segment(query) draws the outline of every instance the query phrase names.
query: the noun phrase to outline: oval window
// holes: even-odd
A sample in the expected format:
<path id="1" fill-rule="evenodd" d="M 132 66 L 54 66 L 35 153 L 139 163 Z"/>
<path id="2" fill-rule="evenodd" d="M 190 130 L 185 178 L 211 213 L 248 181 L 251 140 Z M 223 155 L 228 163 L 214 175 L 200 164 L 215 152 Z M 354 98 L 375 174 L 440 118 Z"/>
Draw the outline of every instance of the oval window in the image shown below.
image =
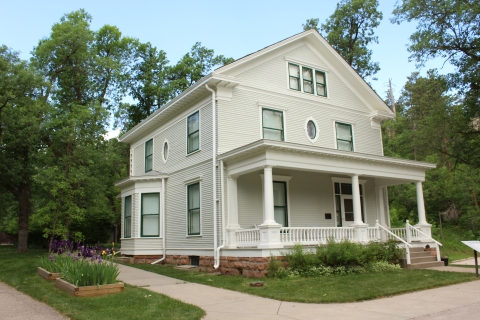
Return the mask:
<path id="1" fill-rule="evenodd" d="M 164 142 L 163 151 L 163 155 L 164 161 L 166 161 L 168 157 L 169 148 L 168 143 L 167 141 Z"/>
<path id="2" fill-rule="evenodd" d="M 309 120 L 307 124 L 307 133 L 309 138 L 313 140 L 316 136 L 316 128 L 315 123 L 311 120 Z"/>

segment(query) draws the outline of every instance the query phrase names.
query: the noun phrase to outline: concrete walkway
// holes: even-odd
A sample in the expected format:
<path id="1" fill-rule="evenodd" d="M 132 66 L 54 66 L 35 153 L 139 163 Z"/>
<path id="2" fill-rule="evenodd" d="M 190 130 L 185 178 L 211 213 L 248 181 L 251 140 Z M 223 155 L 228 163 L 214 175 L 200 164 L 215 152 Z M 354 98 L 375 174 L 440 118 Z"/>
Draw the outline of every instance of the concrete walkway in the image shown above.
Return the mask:
<path id="1" fill-rule="evenodd" d="M 205 319 L 340 319 L 356 320 L 367 319 L 417 319 L 421 320 L 446 319 L 472 319 L 472 314 L 480 314 L 480 280 L 472 282 L 428 290 L 365 302 L 337 304 L 312 304 L 285 302 L 254 296 L 238 292 L 216 288 L 200 284 L 190 283 L 123 265 L 120 265 L 120 279 L 126 283 L 133 285 L 140 286 L 152 291 L 164 294 L 182 301 L 199 306 L 207 312 Z M 446 269 L 442 271 L 452 271 Z"/>
<path id="2" fill-rule="evenodd" d="M 67 319 L 51 307 L 28 296 L 5 284 L 0 281 L 0 319 L 5 320 L 63 320 Z"/>

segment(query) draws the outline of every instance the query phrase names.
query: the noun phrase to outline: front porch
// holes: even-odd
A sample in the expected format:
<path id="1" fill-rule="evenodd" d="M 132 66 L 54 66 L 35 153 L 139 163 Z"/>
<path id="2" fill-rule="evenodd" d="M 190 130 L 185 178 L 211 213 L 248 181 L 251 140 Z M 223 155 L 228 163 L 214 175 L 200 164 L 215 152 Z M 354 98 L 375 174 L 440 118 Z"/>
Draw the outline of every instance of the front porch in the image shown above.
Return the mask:
<path id="1" fill-rule="evenodd" d="M 258 249 L 277 250 L 297 244 L 308 245 L 316 245 L 325 243 L 330 239 L 337 241 L 348 240 L 354 242 L 384 241 L 395 238 L 406 249 L 409 262 L 409 247 L 429 245 L 435 247 L 440 244 L 431 238 L 431 226 L 426 220 L 422 186 L 426 170 L 434 165 L 415 161 L 360 154 L 344 151 L 301 146 L 283 142 L 262 140 L 243 150 L 237 150 L 219 157 L 226 165 L 227 186 L 226 199 L 228 204 L 225 249 Z M 386 186 L 404 183 L 415 183 L 417 192 L 418 225 L 413 226 L 407 223 L 405 228 L 390 228 Z"/>

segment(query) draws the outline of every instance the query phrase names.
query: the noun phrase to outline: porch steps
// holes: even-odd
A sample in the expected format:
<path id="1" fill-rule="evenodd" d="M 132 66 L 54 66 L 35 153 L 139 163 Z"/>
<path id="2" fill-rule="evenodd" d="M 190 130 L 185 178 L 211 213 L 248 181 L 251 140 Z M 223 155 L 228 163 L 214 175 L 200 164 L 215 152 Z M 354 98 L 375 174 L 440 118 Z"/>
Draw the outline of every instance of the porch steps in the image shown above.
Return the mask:
<path id="1" fill-rule="evenodd" d="M 407 269 L 421 269 L 435 267 L 444 266 L 444 261 L 438 261 L 436 256 L 435 251 L 424 251 L 424 247 L 415 247 L 410 249 L 410 256 L 411 264 L 406 264 L 405 267 Z"/>

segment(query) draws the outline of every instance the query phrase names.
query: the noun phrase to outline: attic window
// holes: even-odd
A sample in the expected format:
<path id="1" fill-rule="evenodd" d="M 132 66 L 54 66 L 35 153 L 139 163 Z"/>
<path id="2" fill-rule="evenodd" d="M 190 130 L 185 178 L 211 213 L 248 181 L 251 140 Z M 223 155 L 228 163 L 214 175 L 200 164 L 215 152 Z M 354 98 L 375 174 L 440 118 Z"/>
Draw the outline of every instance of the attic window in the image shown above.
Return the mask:
<path id="1" fill-rule="evenodd" d="M 303 66 L 289 62 L 288 64 L 289 86 L 290 89 L 320 96 L 327 97 L 326 80 L 326 76 L 325 72 L 319 70 L 315 70 L 312 68 L 307 66 Z"/>

